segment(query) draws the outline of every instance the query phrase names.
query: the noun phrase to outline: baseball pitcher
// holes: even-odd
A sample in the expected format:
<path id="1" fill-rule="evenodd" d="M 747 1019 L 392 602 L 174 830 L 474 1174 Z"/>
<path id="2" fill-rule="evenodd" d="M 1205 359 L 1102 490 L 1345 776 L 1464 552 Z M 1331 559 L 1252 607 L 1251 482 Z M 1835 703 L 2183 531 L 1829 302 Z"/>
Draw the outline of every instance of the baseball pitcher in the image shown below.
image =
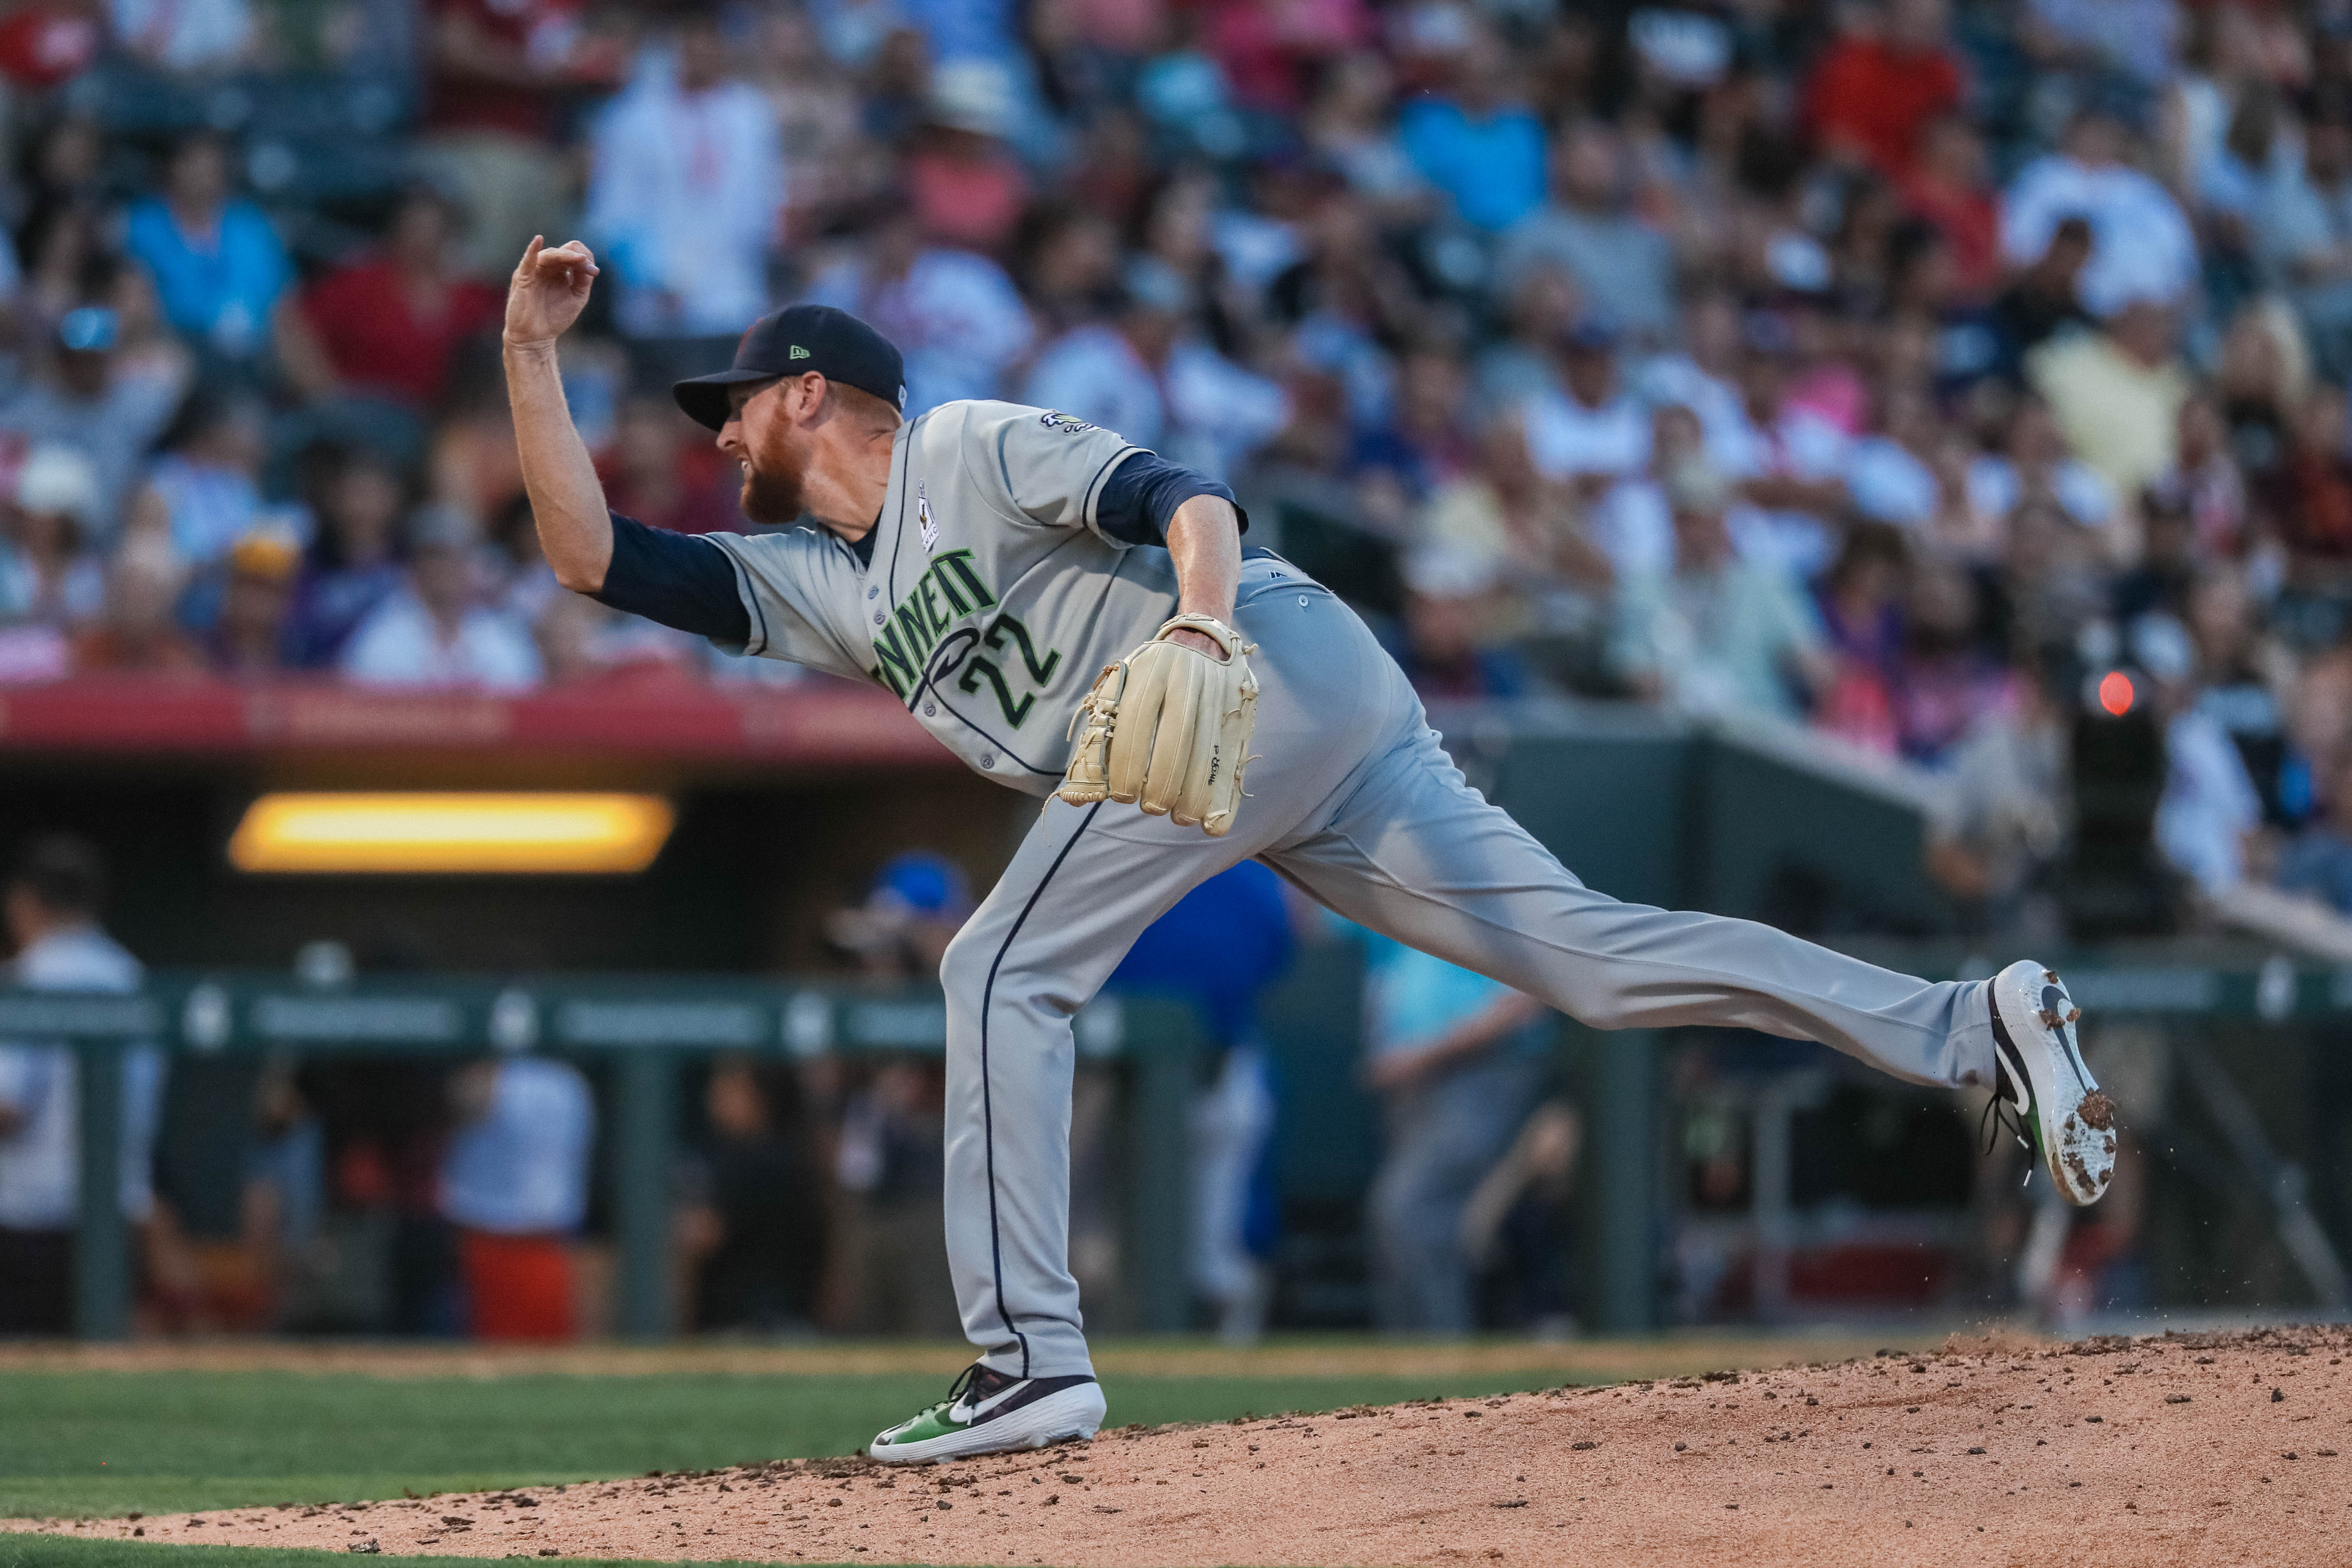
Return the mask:
<path id="1" fill-rule="evenodd" d="M 612 514 L 562 400 L 556 342 L 582 311 L 598 268 L 584 245 L 532 242 L 511 280 L 503 346 L 521 464 L 547 560 L 565 587 L 752 655 L 787 659 L 881 686 L 970 767 L 1044 802 L 1039 820 L 940 966 L 949 1016 L 945 1205 L 950 1261 L 964 1329 L 981 1353 L 942 1402 L 877 1435 L 867 1452 L 886 1462 L 936 1461 L 1092 1436 L 1104 1416 L 1066 1253 L 1073 1020 L 1142 930 L 1204 879 L 1253 856 L 1339 914 L 1529 994 L 1593 1027 L 1728 1026 L 1823 1042 L 1911 1083 L 1987 1086 L 2014 1111 L 2059 1190 L 2078 1205 L 2101 1196 L 2114 1164 L 2116 1121 L 2077 1053 L 2074 1009 L 2053 972 L 2020 962 L 1988 982 L 1932 984 L 1871 966 L 1753 922 L 1624 904 L 1587 888 L 1454 768 L 1403 675 L 1346 605 L 1276 555 L 1242 546 L 1246 521 L 1227 489 L 1073 416 L 996 401 L 954 402 L 906 420 L 900 353 L 868 326 L 838 310 L 798 305 L 762 319 L 742 339 L 730 369 L 678 384 L 677 400 L 742 468 L 746 515 L 796 530 L 757 536 L 673 534 Z"/>

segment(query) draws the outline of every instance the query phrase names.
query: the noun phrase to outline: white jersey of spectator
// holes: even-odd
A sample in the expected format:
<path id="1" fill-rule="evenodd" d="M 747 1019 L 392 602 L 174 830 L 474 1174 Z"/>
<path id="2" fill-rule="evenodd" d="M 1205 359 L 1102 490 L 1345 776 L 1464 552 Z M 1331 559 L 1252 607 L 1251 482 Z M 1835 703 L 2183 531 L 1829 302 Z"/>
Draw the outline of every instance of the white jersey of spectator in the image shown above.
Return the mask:
<path id="1" fill-rule="evenodd" d="M 2147 87 L 2162 86 L 2173 76 L 2182 9 L 2171 0 L 2028 0 L 2032 18 L 2066 42 L 2095 54 Z"/>
<path id="2" fill-rule="evenodd" d="M 2189 184 L 2190 204 L 2199 217 L 2222 216 L 2238 219 L 2255 228 L 2258 252 L 2265 250 L 2261 231 L 2266 207 L 2282 197 L 2292 199 L 2299 187 L 2306 190 L 2299 151 L 2281 136 L 2273 144 L 2269 157 L 2259 165 L 2250 164 L 2224 145 L 2201 157 L 2192 152 L 2183 155 L 2190 173 Z"/>
<path id="3" fill-rule="evenodd" d="M 1743 405 L 1738 432 L 1727 438 L 1719 453 L 1710 442 L 1710 455 L 1732 479 L 1780 478 L 1815 481 L 1844 479 L 1848 467 L 1852 439 L 1823 417 L 1802 407 L 1786 406 L 1770 428 L 1757 426 L 1748 416 Z M 1808 580 L 1826 568 L 1835 550 L 1835 538 L 1826 520 L 1808 512 L 1768 510 L 1750 504 L 1732 507 L 1727 521 L 1739 554 L 1754 563 Z"/>
<path id="4" fill-rule="evenodd" d="M 123 504 L 137 479 L 148 450 L 169 424 L 184 393 L 187 380 L 183 361 L 170 357 L 139 368 L 117 361 L 104 391 L 93 398 L 80 398 L 47 380 L 35 380 L 0 404 L 0 429 L 21 436 L 35 445 L 51 441 L 75 448 L 89 460 L 97 475 L 100 498 L 92 543 L 103 546 L 119 529 Z"/>
<path id="5" fill-rule="evenodd" d="M 1517 339 L 1505 339 L 1486 344 L 1476 352 L 1472 362 L 1473 405 L 1483 418 L 1519 409 L 1555 382 L 1551 356 Z"/>
<path id="6" fill-rule="evenodd" d="M 68 563 L 47 605 L 43 605 L 45 582 L 30 559 L 14 542 L 0 536 L 0 626 L 46 614 L 53 620 L 69 625 L 92 619 L 102 610 L 104 593 L 104 563 L 100 553 L 86 548 Z"/>
<path id="7" fill-rule="evenodd" d="M 1912 528 L 1927 523 L 1935 514 L 1939 490 L 1933 470 L 1900 443 L 1884 436 L 1873 435 L 1852 443 L 1843 479 L 1857 511 L 1874 521 Z"/>
<path id="8" fill-rule="evenodd" d="M 555 605 L 570 597 L 543 558 L 536 555 L 520 563 L 505 551 L 486 543 L 475 551 L 468 564 L 472 593 L 483 604 L 502 612 L 520 626 L 536 626 Z"/>
<path id="9" fill-rule="evenodd" d="M 1358 427 L 1377 427 L 1389 422 L 1393 407 L 1396 375 L 1395 359 L 1360 321 L 1334 310 L 1318 310 L 1299 321 L 1291 342 L 1297 363 L 1336 378 L 1344 391 L 1349 420 Z"/>
<path id="10" fill-rule="evenodd" d="M 1764 714 L 1792 721 L 1800 719 L 1790 683 L 1792 656 L 1819 647 L 1822 637 L 1814 610 L 1795 578 L 1775 567 L 1736 557 L 1717 569 L 1643 574 L 1622 584 L 1611 651 L 1612 663 L 1623 673 L 1655 677 L 1668 707 L 1694 715 Z"/>
<path id="11" fill-rule="evenodd" d="M 2113 521 L 2116 510 L 2114 489 L 2100 473 L 2077 458 L 2066 458 L 2055 464 L 2050 480 L 2052 496 L 2073 521 L 2084 527 L 2101 528 Z M 1969 461 L 1966 480 L 1970 505 L 1981 515 L 2007 517 L 2023 497 L 2023 482 L 2012 462 L 1998 454 L 1982 454 Z"/>
<path id="12" fill-rule="evenodd" d="M 16 1230 L 56 1232 L 77 1225 L 79 1187 L 79 1074 L 76 1053 L 69 1047 L 30 1043 L 0 1044 L 0 1101 L 20 1124 L 17 1131 L 0 1137 L 0 1226 Z M 52 932 L 27 946 L 0 977 L 28 989 L 75 992 L 129 993 L 140 988 L 142 967 L 130 953 L 95 926 Z M 122 1212 L 132 1221 L 144 1221 L 152 1212 L 151 1157 L 160 1121 L 165 1064 L 152 1047 L 138 1046 L 124 1053 L 123 1137 L 120 1193 Z"/>
<path id="13" fill-rule="evenodd" d="M 542 674 L 541 656 L 527 627 L 504 612 L 478 605 L 467 610 L 455 637 L 446 639 L 439 623 L 410 589 L 404 587 L 393 593 L 358 626 L 341 659 L 342 674 L 357 683 L 379 686 L 516 691 L 535 687 Z"/>
<path id="14" fill-rule="evenodd" d="M 804 296 L 805 302 L 834 306 L 860 317 L 901 350 L 908 395 L 903 411 L 908 418 L 950 401 L 997 397 L 1007 370 L 1029 350 L 1035 330 L 1015 285 L 996 263 L 971 252 L 940 247 L 919 253 L 901 279 L 877 282 L 861 258 L 845 258 L 820 274 Z"/>
<path id="15" fill-rule="evenodd" d="M 113 37 L 137 57 L 173 73 L 200 75 L 233 68 L 244 62 L 257 39 L 253 16 L 246 0 L 108 0 L 106 9 Z"/>
<path id="16" fill-rule="evenodd" d="M 1652 421 L 1650 412 L 1632 395 L 1621 395 L 1603 407 L 1591 407 L 1559 387 L 1543 390 L 1528 402 L 1524 414 L 1529 456 L 1538 472 L 1554 480 L 1596 475 L 1622 477 L 1637 473 L 1647 465 L 1651 454 Z"/>
<path id="17" fill-rule="evenodd" d="M 583 1074 L 566 1063 L 527 1055 L 498 1063 L 488 1107 L 480 1118 L 459 1128 L 450 1140 L 441 1167 L 441 1206 L 446 1218 L 472 1229 L 501 1235 L 562 1235 L 577 1231 L 586 1216 L 591 1152 L 596 1121 L 593 1095 Z"/>
<path id="18" fill-rule="evenodd" d="M 1655 480 L 1644 476 L 1625 479 L 1612 487 L 1589 514 L 1588 526 L 1594 542 L 1608 557 L 1619 581 L 1671 572 L 1675 552 L 1671 510 L 1663 489 Z"/>
<path id="19" fill-rule="evenodd" d="M 2200 199 L 2210 200 L 2205 194 L 2208 171 L 2224 155 L 2230 121 L 2235 117 L 2237 89 L 2207 70 L 2192 66 L 2175 78 L 2171 86 L 2182 164 Z"/>
<path id="20" fill-rule="evenodd" d="M 2248 216 L 2253 226 L 2258 253 L 2270 272 L 2290 282 L 2289 270 L 2296 263 L 2322 264 L 2321 277 L 2326 276 L 2324 265 L 2352 246 L 2352 181 L 2323 188 L 2315 184 L 2297 159 L 2282 176 L 2264 181 Z"/>
<path id="21" fill-rule="evenodd" d="M 2102 317 L 2137 300 L 2178 301 L 2199 281 L 2200 267 L 2193 231 L 2177 202 L 2160 183 L 2137 169 L 2121 164 L 2093 166 L 2056 153 L 2029 163 L 2003 195 L 2000 237 L 2004 257 L 2014 266 L 2027 266 L 2042 258 L 2062 221 L 2083 216 L 2091 226 L 2093 249 L 2077 282 L 2084 308 Z"/>
<path id="22" fill-rule="evenodd" d="M 1627 382 L 1638 397 L 1653 410 L 1669 405 L 1685 407 L 1699 420 L 1708 459 L 1724 472 L 1733 472 L 1749 458 L 1753 435 L 1743 400 L 1736 385 L 1709 373 L 1685 355 L 1657 355 L 1640 362 L 1630 373 Z"/>
<path id="23" fill-rule="evenodd" d="M 1228 281 L 1255 298 L 1260 298 L 1277 277 L 1302 258 L 1297 231 L 1291 224 L 1242 209 L 1222 206 L 1210 216 L 1210 242 L 1223 264 Z"/>
<path id="24" fill-rule="evenodd" d="M 1023 401 L 1039 407 L 1058 410 L 1118 433 L 1171 461 L 1221 480 L 1283 429 L 1289 418 L 1288 398 L 1278 385 L 1232 363 L 1196 340 L 1181 340 L 1171 351 L 1165 370 L 1156 374 L 1121 333 L 1109 326 L 1091 325 L 1073 330 L 1047 347 L 1029 374 Z"/>
<path id="25" fill-rule="evenodd" d="M 1392 131 L 1381 134 L 1343 135 L 1328 141 L 1317 150 L 1356 194 L 1376 201 L 1400 203 L 1423 197 L 1430 188 L 1426 178 L 1412 160 Z"/>
<path id="26" fill-rule="evenodd" d="M 1675 336 L 1678 315 L 1674 293 L 1675 263 L 1671 241 L 1657 230 L 1624 213 L 1591 213 L 1549 204 L 1515 224 L 1503 237 L 1496 266 L 1498 287 L 1508 290 L 1537 268 L 1558 267 L 1573 279 L 1585 302 L 1593 313 L 1621 331 L 1655 343 Z"/>
<path id="27" fill-rule="evenodd" d="M 149 486 L 167 510 L 172 550 L 181 563 L 196 566 L 209 565 L 224 557 L 238 540 L 264 526 L 285 531 L 298 544 L 308 544 L 314 524 L 307 508 L 267 506 L 252 476 L 236 468 L 194 461 L 174 452 L 157 460 L 149 477 Z"/>
<path id="28" fill-rule="evenodd" d="M 765 266 L 787 194 L 776 111 L 766 95 L 748 83 L 726 80 L 699 92 L 682 91 L 670 69 L 656 67 L 610 104 L 594 130 L 584 226 L 593 242 L 607 254 L 620 283 L 614 310 L 621 331 L 635 337 L 738 334 L 769 308 Z"/>
<path id="29" fill-rule="evenodd" d="M 2168 860 L 2206 893 L 2224 892 L 2245 879 L 2245 837 L 2261 825 L 2262 803 L 2233 739 L 2210 712 L 2193 707 L 2174 716 L 2166 726 L 2167 776 L 2155 819 L 2155 839 Z"/>
<path id="30" fill-rule="evenodd" d="M 835 3 L 815 7 L 813 18 L 826 55 L 834 61 L 853 70 L 863 70 L 886 37 L 908 25 L 903 7 L 894 0 L 839 0 Z"/>

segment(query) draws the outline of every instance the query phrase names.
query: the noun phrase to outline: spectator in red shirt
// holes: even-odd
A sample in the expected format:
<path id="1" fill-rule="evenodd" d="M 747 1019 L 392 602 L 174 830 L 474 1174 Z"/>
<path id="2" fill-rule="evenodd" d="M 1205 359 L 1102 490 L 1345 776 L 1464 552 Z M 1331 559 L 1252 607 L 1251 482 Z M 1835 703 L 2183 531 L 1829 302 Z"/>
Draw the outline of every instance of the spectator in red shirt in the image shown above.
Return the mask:
<path id="1" fill-rule="evenodd" d="M 1315 72 L 1321 65 L 1365 40 L 1373 29 L 1365 7 L 1357 0 L 1292 0 L 1268 5 L 1260 0 L 1220 0 L 1203 10 L 1203 41 L 1232 80 L 1236 97 L 1247 106 L 1276 113 L 1295 114 L 1305 106 Z"/>
<path id="2" fill-rule="evenodd" d="M 106 42 L 102 18 L 89 13 L 96 9 L 68 3 L 41 3 L 13 8 L 5 22 L 0 22 L 0 76 L 28 89 L 46 89 L 78 76 L 98 58 Z"/>
<path id="3" fill-rule="evenodd" d="M 2345 393 L 2324 385 L 2314 392 L 2296 418 L 2291 454 L 2265 488 L 2297 564 L 2334 566 L 2352 557 L 2352 458 L 2347 456 L 2347 405 Z"/>
<path id="4" fill-rule="evenodd" d="M 429 88 L 425 152 L 463 195 L 472 222 L 469 268 L 485 278 L 504 278 L 534 233 L 554 236 L 568 229 L 571 170 L 556 144 L 561 112 L 571 94 L 616 84 L 625 58 L 616 40 L 592 34 L 584 25 L 583 0 L 429 0 Z"/>
<path id="5" fill-rule="evenodd" d="M 926 124 L 908 159 L 905 173 L 908 193 L 923 230 L 929 237 L 996 257 L 1005 253 L 1029 198 L 1029 181 L 1003 140 L 1017 112 L 1012 82 L 1002 66 L 988 61 L 961 60 L 940 67 L 934 72 Z"/>
<path id="6" fill-rule="evenodd" d="M 1922 129 L 1913 165 L 1899 185 L 1906 206 L 1940 230 L 1949 250 L 1956 292 L 1974 303 L 1988 300 L 1998 289 L 2001 279 L 1998 203 L 1986 177 L 1985 149 L 1975 129 L 1958 114 L 1945 113 L 1927 121 Z"/>
<path id="7" fill-rule="evenodd" d="M 1857 15 L 1857 20 L 1822 58 L 1805 89 L 1804 114 L 1817 145 L 1828 155 L 1864 161 L 1889 176 L 1899 176 L 1909 169 L 1921 129 L 1931 118 L 1956 109 L 1963 99 L 1964 83 L 1959 61 L 1947 41 L 1947 0 L 1886 0 L 1883 5 Z"/>
<path id="8" fill-rule="evenodd" d="M 329 274 L 308 290 L 302 306 L 344 391 L 381 396 L 427 413 L 436 409 L 446 395 L 456 353 L 466 339 L 496 325 L 502 310 L 502 297 L 493 289 L 457 275 L 451 243 L 457 216 L 446 197 L 421 186 L 409 192 L 396 207 L 383 251 Z"/>

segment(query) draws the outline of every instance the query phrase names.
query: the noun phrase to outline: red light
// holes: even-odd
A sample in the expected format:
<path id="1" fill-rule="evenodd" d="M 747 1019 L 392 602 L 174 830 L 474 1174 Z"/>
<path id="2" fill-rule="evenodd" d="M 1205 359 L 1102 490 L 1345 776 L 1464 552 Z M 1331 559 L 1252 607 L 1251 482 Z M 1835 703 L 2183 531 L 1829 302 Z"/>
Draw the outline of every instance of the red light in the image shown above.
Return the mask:
<path id="1" fill-rule="evenodd" d="M 2136 694 L 2134 686 L 2128 676 L 2119 671 L 2111 671 L 2101 679 L 2097 690 L 2099 704 L 2109 715 L 2119 718 L 2127 713 L 2134 704 Z"/>

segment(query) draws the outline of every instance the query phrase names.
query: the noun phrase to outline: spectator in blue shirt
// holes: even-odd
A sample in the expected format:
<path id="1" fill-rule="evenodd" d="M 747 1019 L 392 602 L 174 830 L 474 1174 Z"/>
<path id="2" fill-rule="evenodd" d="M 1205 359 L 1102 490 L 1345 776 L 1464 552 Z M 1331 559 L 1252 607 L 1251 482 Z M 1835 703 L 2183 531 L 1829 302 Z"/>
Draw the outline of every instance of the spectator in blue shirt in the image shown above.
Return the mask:
<path id="1" fill-rule="evenodd" d="M 1216 1311 L 1221 1337 L 1231 1342 L 1253 1342 L 1263 1329 L 1270 1279 L 1264 1260 L 1271 1250 L 1276 1223 L 1267 1151 L 1275 1122 L 1275 1089 L 1260 1030 L 1258 1009 L 1263 994 L 1288 970 L 1295 949 L 1289 910 L 1279 878 L 1261 862 L 1246 861 L 1201 884 L 1144 932 L 1109 979 L 1110 991 L 1160 992 L 1192 1002 L 1221 1056 L 1216 1073 L 1196 1097 L 1192 1110 L 1192 1226 L 1190 1271 L 1192 1287 Z"/>
<path id="2" fill-rule="evenodd" d="M 1540 120 L 1511 93 L 1507 59 L 1498 42 L 1483 30 L 1474 33 L 1456 59 L 1452 92 L 1408 104 L 1400 119 L 1400 138 L 1409 159 L 1433 184 L 1450 195 L 1461 219 L 1480 229 L 1498 233 L 1539 206 L 1548 188 L 1545 132 Z"/>
<path id="3" fill-rule="evenodd" d="M 2274 876 L 2279 887 L 2322 900 L 2340 915 L 2352 915 L 2352 752 L 2337 756 L 2327 779 L 2321 813 L 2286 843 L 2279 857 Z"/>
<path id="4" fill-rule="evenodd" d="M 595 1119 L 594 1099 L 583 1076 L 567 1062 L 521 1056 L 472 1064 L 459 1073 L 452 1088 L 459 1124 L 446 1147 L 440 1168 L 441 1212 L 457 1228 L 472 1336 L 495 1341 L 568 1341 L 576 1333 L 572 1241 L 585 1220 Z"/>
<path id="5" fill-rule="evenodd" d="M 151 276 L 165 319 L 215 368 L 251 369 L 275 347 L 289 378 L 304 389 L 328 384 L 323 357 L 290 304 L 294 272 L 284 246 L 268 217 L 253 203 L 232 195 L 228 149 L 217 136 L 202 132 L 181 142 L 170 155 L 161 193 L 134 202 L 126 219 L 125 247 Z"/>
<path id="6" fill-rule="evenodd" d="M 1349 928 L 1365 945 L 1366 1082 L 1383 1098 L 1384 1151 L 1367 1204 L 1376 1324 L 1387 1332 L 1465 1334 L 1476 1328 L 1474 1261 L 1463 1242 L 1464 1217 L 1473 1194 L 1507 1152 L 1536 1100 L 1545 1075 L 1549 1036 L 1542 1004 L 1513 989 L 1370 931 Z"/>

